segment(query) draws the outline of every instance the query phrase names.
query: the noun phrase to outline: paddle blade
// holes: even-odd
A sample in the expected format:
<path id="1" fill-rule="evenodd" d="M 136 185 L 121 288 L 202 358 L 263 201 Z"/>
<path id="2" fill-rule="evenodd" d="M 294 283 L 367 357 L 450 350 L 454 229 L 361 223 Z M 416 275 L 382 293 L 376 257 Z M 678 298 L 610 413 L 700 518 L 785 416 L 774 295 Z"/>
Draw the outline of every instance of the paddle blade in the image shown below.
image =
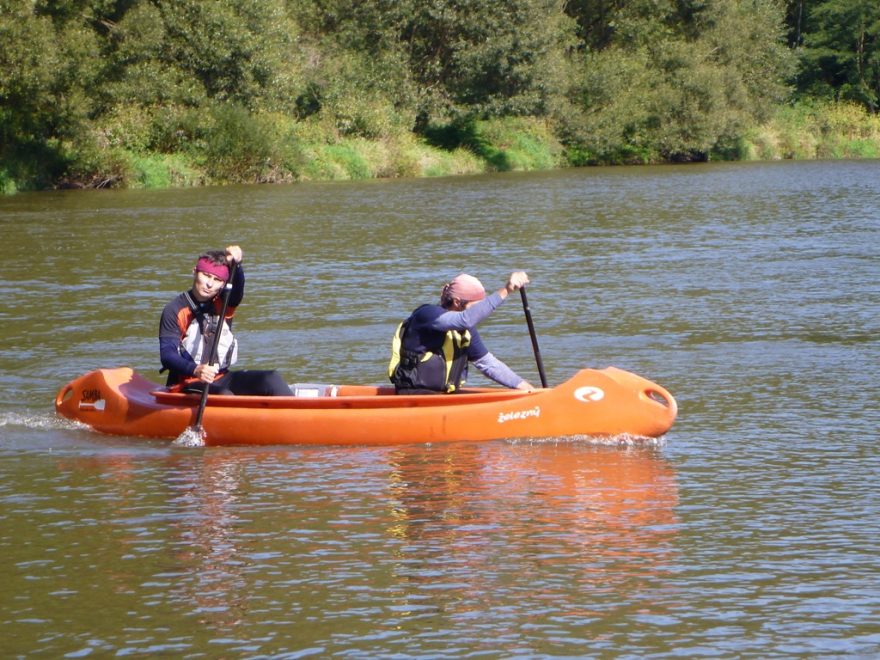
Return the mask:
<path id="1" fill-rule="evenodd" d="M 191 447 L 204 447 L 206 434 L 203 428 L 199 427 L 191 426 L 185 429 L 173 442 L 174 446 Z"/>

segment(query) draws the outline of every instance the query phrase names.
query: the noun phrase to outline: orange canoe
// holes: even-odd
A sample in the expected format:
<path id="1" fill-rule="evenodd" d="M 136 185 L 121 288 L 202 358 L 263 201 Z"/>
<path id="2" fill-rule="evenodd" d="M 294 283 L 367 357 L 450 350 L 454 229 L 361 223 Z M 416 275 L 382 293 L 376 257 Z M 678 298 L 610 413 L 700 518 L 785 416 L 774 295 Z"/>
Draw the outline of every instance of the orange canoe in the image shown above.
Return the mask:
<path id="1" fill-rule="evenodd" d="M 670 429 L 677 414 L 677 405 L 669 391 L 637 375 L 612 367 L 599 370 L 583 369 L 558 386 L 529 393 L 502 388 L 469 388 L 456 395 L 396 395 L 391 387 L 347 385 L 294 388 L 303 396 L 271 397 L 210 395 L 202 421 L 206 445 L 346 444 L 383 445 L 406 443 L 589 436 L 618 436 L 660 437 Z M 92 371 L 63 386 L 54 401 L 58 413 L 105 434 L 175 439 L 194 422 L 200 395 L 171 393 L 126 367 Z"/>

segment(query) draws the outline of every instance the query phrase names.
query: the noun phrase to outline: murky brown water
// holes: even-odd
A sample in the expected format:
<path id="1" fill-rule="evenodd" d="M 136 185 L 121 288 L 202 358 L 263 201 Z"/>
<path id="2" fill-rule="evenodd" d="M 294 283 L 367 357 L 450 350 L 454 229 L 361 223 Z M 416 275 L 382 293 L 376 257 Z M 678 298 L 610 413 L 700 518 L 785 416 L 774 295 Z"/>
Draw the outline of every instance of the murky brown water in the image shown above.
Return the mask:
<path id="1" fill-rule="evenodd" d="M 148 192 L 46 193 L 0 199 L 0 223 L 7 248 L 0 264 L 4 296 L 0 311 L 0 638 L 4 655 L 247 657 L 459 657 L 644 656 L 755 657 L 873 656 L 880 652 L 879 406 L 880 163 L 873 161 L 604 169 L 452 179 Z M 159 381 L 156 332 L 163 303 L 188 285 L 192 258 L 203 248 L 234 242 L 245 247 L 249 291 L 237 317 L 244 366 L 280 368 L 291 382 L 383 382 L 391 330 L 412 307 L 435 297 L 444 279 L 466 269 L 494 287 L 514 268 L 532 275 L 529 299 L 551 385 L 583 366 L 617 365 L 657 381 L 677 395 L 680 418 L 662 446 L 604 446 L 585 443 L 497 443 L 385 448 L 238 448 L 190 450 L 134 439 L 100 437 L 55 419 L 51 401 L 61 384 L 91 368 L 126 364 Z M 521 306 L 507 304 L 481 328 L 492 351 L 534 382 L 538 380 Z"/>

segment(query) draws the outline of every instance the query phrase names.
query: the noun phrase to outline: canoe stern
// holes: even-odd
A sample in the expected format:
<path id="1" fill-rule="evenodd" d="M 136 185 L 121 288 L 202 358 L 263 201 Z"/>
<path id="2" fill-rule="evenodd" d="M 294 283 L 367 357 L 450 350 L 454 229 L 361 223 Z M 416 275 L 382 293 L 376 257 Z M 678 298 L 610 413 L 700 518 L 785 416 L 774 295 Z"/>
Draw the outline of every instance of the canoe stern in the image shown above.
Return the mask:
<path id="1" fill-rule="evenodd" d="M 99 369 L 88 373 L 70 382 L 59 390 L 55 400 L 55 409 L 59 415 L 84 424 L 100 432 L 111 434 L 135 435 L 149 437 L 175 437 L 186 428 L 192 416 L 191 408 L 160 405 L 151 394 L 158 386 L 126 367 L 110 369 Z"/>

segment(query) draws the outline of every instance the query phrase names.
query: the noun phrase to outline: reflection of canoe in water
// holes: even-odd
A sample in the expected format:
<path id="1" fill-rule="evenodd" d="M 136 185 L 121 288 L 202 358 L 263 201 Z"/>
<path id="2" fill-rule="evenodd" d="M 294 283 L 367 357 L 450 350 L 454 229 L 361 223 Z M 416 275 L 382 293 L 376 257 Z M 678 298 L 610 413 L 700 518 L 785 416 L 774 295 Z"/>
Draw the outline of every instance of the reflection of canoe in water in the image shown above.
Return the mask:
<path id="1" fill-rule="evenodd" d="M 617 580 L 657 570 L 672 549 L 669 542 L 677 535 L 678 484 L 674 468 L 652 443 L 623 446 L 575 442 L 553 441 L 506 444 L 457 443 L 428 446 L 403 446 L 392 449 L 389 491 L 393 496 L 394 535 L 404 538 L 431 538 L 426 547 L 436 550 L 444 542 L 456 548 L 447 554 L 475 563 L 483 545 L 492 545 L 485 569 L 473 573 L 484 578 L 502 563 L 518 559 L 543 557 L 559 571 L 567 559 L 579 558 L 570 565 L 577 580 Z M 559 605 L 583 593 L 559 583 Z M 498 593 L 489 585 L 478 585 L 486 593 Z"/>
<path id="2" fill-rule="evenodd" d="M 600 370 L 583 369 L 561 385 L 529 393 L 499 388 L 472 388 L 455 395 L 396 395 L 391 387 L 350 385 L 303 387 L 304 397 L 209 396 L 202 423 L 208 445 L 255 444 L 389 444 L 518 438 L 630 435 L 648 437 L 662 436 L 672 425 L 678 410 L 673 396 L 663 388 L 635 374 L 611 367 Z M 93 370 L 60 389 L 55 402 L 57 413 L 107 434 L 175 439 L 194 421 L 200 396 L 168 392 L 126 368 Z"/>

